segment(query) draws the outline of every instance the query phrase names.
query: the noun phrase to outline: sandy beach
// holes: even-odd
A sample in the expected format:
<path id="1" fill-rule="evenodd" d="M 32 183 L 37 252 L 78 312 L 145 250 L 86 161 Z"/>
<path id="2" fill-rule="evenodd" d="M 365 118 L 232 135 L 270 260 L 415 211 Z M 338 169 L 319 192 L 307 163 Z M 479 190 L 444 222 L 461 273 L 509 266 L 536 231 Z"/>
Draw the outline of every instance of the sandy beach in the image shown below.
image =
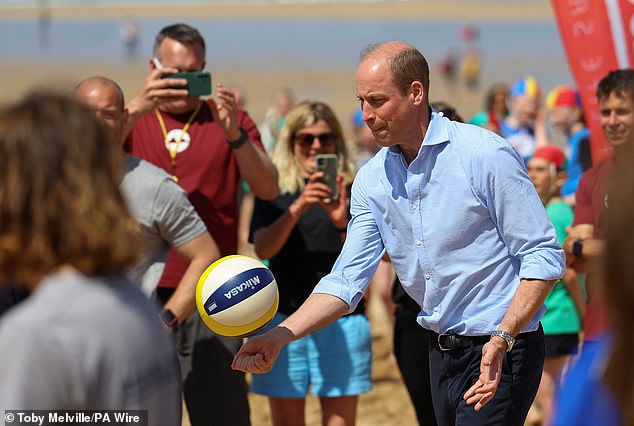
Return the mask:
<path id="1" fill-rule="evenodd" d="M 476 22 L 499 20 L 513 21 L 518 20 L 542 20 L 552 18 L 552 10 L 547 0 L 533 0 L 525 2 L 454 0 L 431 1 L 427 0 L 402 0 L 400 1 L 374 1 L 360 2 L 330 1 L 303 3 L 264 1 L 245 1 L 240 4 L 211 4 L 185 1 L 168 5 L 157 2 L 157 6 L 147 7 L 139 7 L 139 3 L 131 2 L 124 5 L 106 5 L 104 1 L 90 6 L 55 6 L 50 9 L 52 18 L 70 18 L 85 19 L 91 17 L 101 19 L 133 15 L 151 17 L 233 19 L 237 18 L 259 20 L 275 18 L 292 19 L 298 17 L 321 19 L 401 19 L 422 21 L 429 20 L 456 19 L 467 19 Z M 0 8 L 2 19 L 32 19 L 37 16 L 38 8 L 29 7 L 8 6 Z"/>
<path id="2" fill-rule="evenodd" d="M 243 5 L 191 5 L 140 7 L 134 3 L 130 6 L 94 6 L 90 7 L 58 6 L 50 8 L 51 23 L 57 20 L 89 20 L 122 19 L 126 16 L 136 16 L 140 19 L 168 18 L 174 21 L 196 19 L 233 20 L 302 19 L 335 21 L 339 19 L 422 21 L 463 20 L 484 25 L 489 21 L 505 22 L 534 20 L 548 21 L 553 19 L 550 4 L 547 0 L 504 3 L 500 1 L 443 0 L 442 2 L 422 1 L 385 1 L 362 3 L 331 2 L 302 4 L 272 3 L 247 3 Z M 305 68 L 285 69 L 282 61 L 279 66 L 257 69 L 213 64 L 213 58 L 207 58 L 213 66 L 213 80 L 227 85 L 241 87 L 247 94 L 247 109 L 257 123 L 262 120 L 273 93 L 281 87 L 290 87 L 295 93 L 297 99 L 318 99 L 330 103 L 341 119 L 345 130 L 349 132 L 349 119 L 357 104 L 354 89 L 354 66 L 338 66 L 313 70 L 308 63 Z M 0 86 L 4 101 L 12 101 L 34 86 L 50 86 L 69 91 L 81 79 L 91 75 L 100 74 L 114 79 L 121 85 L 128 99 L 139 92 L 149 69 L 149 47 L 145 45 L 137 59 L 126 63 L 95 60 L 62 62 L 33 59 L 14 61 L 5 59 L 0 62 Z M 472 92 L 459 83 L 451 86 L 446 85 L 436 71 L 435 64 L 430 63 L 432 84 L 430 94 L 431 101 L 450 101 L 464 117 L 469 117 L 481 108 L 484 86 Z M 5 20 L 14 22 L 22 20 L 35 21 L 38 16 L 38 8 L 12 7 L 0 7 L 0 24 Z M 513 78 L 521 73 L 522 59 L 516 66 L 507 70 L 483 69 L 483 83 Z"/>
<path id="3" fill-rule="evenodd" d="M 64 19 L 80 20 L 119 19 L 128 15 L 172 19 L 176 21 L 208 18 L 230 20 L 239 18 L 256 20 L 305 18 L 318 20 L 357 19 L 432 20 L 463 19 L 484 25 L 490 21 L 545 21 L 554 19 L 548 0 L 510 2 L 502 7 L 502 1 L 441 0 L 436 2 L 424 1 L 306 4 L 298 5 L 279 3 L 272 4 L 222 5 L 189 5 L 145 7 L 132 6 L 56 7 L 50 9 L 51 20 Z M 247 95 L 247 109 L 256 122 L 261 122 L 274 90 L 287 86 L 293 88 L 297 99 L 318 99 L 328 102 L 338 115 L 346 132 L 350 133 L 350 116 L 358 105 L 354 87 L 354 65 L 315 70 L 307 66 L 303 69 L 284 69 L 283 64 L 279 68 L 259 70 L 222 66 L 214 67 L 214 81 L 243 88 Z M 120 84 L 127 98 L 134 96 L 140 91 L 149 69 L 149 50 L 140 53 L 139 59 L 124 63 L 73 61 L 64 63 L 39 60 L 0 61 L 0 88 L 3 102 L 10 102 L 18 98 L 31 88 L 43 86 L 69 91 L 82 79 L 92 75 L 109 76 Z M 377 296 L 370 307 L 370 317 L 373 329 L 373 370 L 374 390 L 360 397 L 357 424 L 361 426 L 379 426 L 388 425 L 413 426 L 417 424 L 414 413 L 391 352 L 393 336 Z M 450 101 L 467 118 L 481 108 L 485 86 L 468 91 L 462 83 L 446 85 L 436 70 L 432 69 L 430 99 Z M 3 21 L 38 20 L 38 8 L 0 7 L 0 26 Z M 250 395 L 253 426 L 270 425 L 268 404 L 265 397 Z M 307 407 L 307 426 L 320 425 L 318 400 L 309 396 Z M 190 424 L 185 418 L 183 425 Z"/>

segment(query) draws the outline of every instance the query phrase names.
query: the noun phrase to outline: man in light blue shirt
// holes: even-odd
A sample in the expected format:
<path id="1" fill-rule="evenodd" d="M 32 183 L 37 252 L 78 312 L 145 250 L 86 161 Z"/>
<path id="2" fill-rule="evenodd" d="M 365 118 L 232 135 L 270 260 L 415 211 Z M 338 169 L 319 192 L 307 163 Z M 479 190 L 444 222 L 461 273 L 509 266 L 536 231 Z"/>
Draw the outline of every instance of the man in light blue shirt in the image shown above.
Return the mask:
<path id="1" fill-rule="evenodd" d="M 430 365 L 434 407 L 439 424 L 522 424 L 537 390 L 544 358 L 543 335 L 539 323 L 546 294 L 564 271 L 564 256 L 551 223 L 517 152 L 503 139 L 484 129 L 450 121 L 440 114 L 432 113 L 428 105 L 429 71 L 426 60 L 415 47 L 401 42 L 390 42 L 366 48 L 357 72 L 357 91 L 366 123 L 383 149 L 359 171 L 353 186 L 348 236 L 342 252 L 331 273 L 322 279 L 304 305 L 277 328 L 246 343 L 234 359 L 233 368 L 259 373 L 269 370 L 282 345 L 330 322 L 353 309 L 361 298 L 381 257 L 387 250 L 404 289 L 422 308 L 417 321 L 431 333 Z"/>

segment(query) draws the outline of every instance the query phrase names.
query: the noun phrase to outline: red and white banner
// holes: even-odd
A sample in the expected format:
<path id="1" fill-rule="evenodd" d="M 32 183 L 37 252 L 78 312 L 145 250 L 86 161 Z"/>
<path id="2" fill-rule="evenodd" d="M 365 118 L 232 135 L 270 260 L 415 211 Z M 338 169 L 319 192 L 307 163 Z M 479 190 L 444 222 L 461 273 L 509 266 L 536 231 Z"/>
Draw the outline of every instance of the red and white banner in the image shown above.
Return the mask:
<path id="1" fill-rule="evenodd" d="M 587 123 L 590 130 L 593 162 L 597 163 L 610 155 L 612 151 L 604 136 L 599 124 L 599 110 L 596 98 L 596 88 L 599 81 L 611 70 L 629 68 L 634 64 L 634 0 L 552 0 L 559 29 L 569 64 L 583 103 Z"/>

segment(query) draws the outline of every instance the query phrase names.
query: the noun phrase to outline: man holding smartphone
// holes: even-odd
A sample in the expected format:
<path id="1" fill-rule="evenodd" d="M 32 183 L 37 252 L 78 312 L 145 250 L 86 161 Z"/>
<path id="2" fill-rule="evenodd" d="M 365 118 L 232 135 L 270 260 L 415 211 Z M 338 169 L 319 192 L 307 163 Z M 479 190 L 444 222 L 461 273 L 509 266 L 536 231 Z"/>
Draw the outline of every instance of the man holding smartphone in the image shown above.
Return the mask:
<path id="1" fill-rule="evenodd" d="M 246 112 L 237 108 L 234 93 L 219 83 L 216 87 L 217 103 L 212 99 L 205 101 L 188 93 L 186 79 L 169 77 L 171 74 L 202 71 L 205 67 L 205 41 L 196 29 L 186 24 L 175 24 L 162 29 L 155 39 L 153 57 L 150 61 L 150 71 L 141 93 L 126 104 L 130 114 L 124 146 L 127 151 L 165 170 L 186 190 L 192 203 L 219 247 L 222 256 L 237 253 L 237 227 L 238 221 L 237 192 L 240 179 L 245 179 L 257 197 L 271 199 L 278 195 L 277 172 L 265 152 L 255 124 Z M 249 425 L 249 413 L 246 384 L 243 374 L 230 371 L 231 358 L 241 343 L 241 339 L 215 336 L 197 317 L 193 316 L 175 326 L 174 332 L 179 352 L 184 383 L 184 396 L 192 425 L 226 424 L 237 425 Z M 159 299 L 166 300 L 171 296 L 187 265 L 186 261 L 171 251 L 158 290 Z"/>

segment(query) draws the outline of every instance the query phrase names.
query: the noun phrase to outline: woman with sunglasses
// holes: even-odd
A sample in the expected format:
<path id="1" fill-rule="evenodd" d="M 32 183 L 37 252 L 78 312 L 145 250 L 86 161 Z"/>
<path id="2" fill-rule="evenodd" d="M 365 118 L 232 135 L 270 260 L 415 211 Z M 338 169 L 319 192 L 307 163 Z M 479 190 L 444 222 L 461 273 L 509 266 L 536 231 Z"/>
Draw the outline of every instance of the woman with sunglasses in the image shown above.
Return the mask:
<path id="1" fill-rule="evenodd" d="M 330 107 L 320 102 L 303 102 L 294 107 L 287 115 L 272 157 L 279 174 L 280 197 L 272 201 L 256 199 L 251 228 L 251 235 L 257 255 L 264 259 L 270 259 L 270 267 L 279 286 L 280 300 L 278 312 L 269 327 L 274 327 L 296 310 L 310 294 L 320 278 L 329 273 L 342 248 L 349 216 L 348 198 L 354 167 L 343 138 L 340 124 Z M 371 342 L 369 324 L 361 302 L 355 311 L 332 324 L 291 343 L 283 349 L 273 369 L 267 374 L 253 376 L 251 388 L 254 393 L 268 396 L 274 425 L 304 425 L 305 398 L 310 387 L 313 394 L 319 397 L 322 411 L 323 425 L 353 425 L 355 421 L 358 395 L 371 390 Z M 324 173 L 316 171 L 316 159 L 318 154 L 336 154 L 338 164 L 337 182 L 339 195 L 333 199 L 329 187 L 321 181 Z"/>

